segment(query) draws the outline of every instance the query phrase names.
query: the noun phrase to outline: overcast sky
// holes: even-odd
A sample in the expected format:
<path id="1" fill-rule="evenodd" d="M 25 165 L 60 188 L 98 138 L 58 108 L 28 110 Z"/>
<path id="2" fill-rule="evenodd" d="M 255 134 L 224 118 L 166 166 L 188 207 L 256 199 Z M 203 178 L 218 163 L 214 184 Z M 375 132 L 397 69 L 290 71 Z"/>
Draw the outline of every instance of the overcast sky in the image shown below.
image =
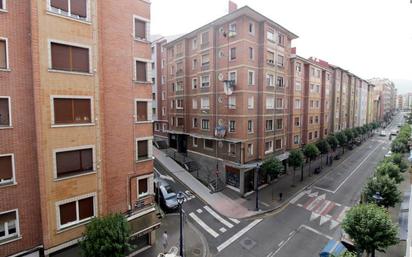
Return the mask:
<path id="1" fill-rule="evenodd" d="M 399 92 L 412 92 L 412 5 L 411 0 L 234 0 L 240 7 L 247 5 L 278 23 L 299 36 L 300 37 L 291 44 L 297 47 L 298 54 L 304 57 L 314 56 L 349 70 L 362 78 L 367 79 L 373 77 L 386 77 L 393 80 L 401 79 L 411 81 L 411 84 L 399 85 Z M 152 6 L 151 33 L 166 35 L 185 34 L 226 14 L 228 10 L 228 0 L 152 0 Z"/>

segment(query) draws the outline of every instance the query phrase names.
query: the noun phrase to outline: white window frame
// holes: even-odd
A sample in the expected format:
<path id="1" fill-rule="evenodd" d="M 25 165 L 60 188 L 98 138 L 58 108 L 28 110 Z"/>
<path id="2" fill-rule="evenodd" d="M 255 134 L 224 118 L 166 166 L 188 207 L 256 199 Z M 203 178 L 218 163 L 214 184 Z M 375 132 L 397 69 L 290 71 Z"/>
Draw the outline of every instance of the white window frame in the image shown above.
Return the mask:
<path id="1" fill-rule="evenodd" d="M 295 91 L 301 91 L 302 90 L 302 86 L 300 81 L 296 81 L 295 84 Z"/>
<path id="2" fill-rule="evenodd" d="M 280 110 L 284 108 L 285 104 L 284 99 L 279 97 L 278 97 L 275 102 L 275 106 L 277 110 Z M 279 108 L 278 103 L 279 102 L 281 102 L 281 106 Z M 281 101 L 278 101 L 279 100 Z"/>
<path id="3" fill-rule="evenodd" d="M 10 71 L 10 67 L 9 52 L 9 47 L 8 38 L 2 37 L 0 37 L 0 40 L 4 40 L 5 41 L 6 49 L 6 68 L 0 68 L 0 71 Z M 4 9 L 0 9 L 1 12 Z"/>
<path id="4" fill-rule="evenodd" d="M 136 180 L 136 189 L 137 199 L 140 199 L 145 197 L 149 195 L 153 195 L 154 194 L 154 190 L 153 185 L 154 175 L 152 174 L 148 174 L 150 175 L 145 175 L 137 177 Z M 147 192 L 145 193 L 139 194 L 139 180 L 144 180 L 142 179 L 147 179 Z"/>
<path id="5" fill-rule="evenodd" d="M 61 180 L 69 179 L 73 178 L 87 175 L 91 174 L 96 173 L 97 169 L 96 162 L 96 146 L 94 145 L 83 145 L 81 146 L 72 147 L 64 148 L 58 148 L 53 150 L 53 176 L 56 181 Z M 58 179 L 57 172 L 57 154 L 59 153 L 71 151 L 81 150 L 85 150 L 86 149 L 92 149 L 92 156 L 93 170 L 88 172 L 83 172 L 83 173 L 65 177 L 59 178 Z"/>
<path id="6" fill-rule="evenodd" d="M 237 151 L 236 150 L 236 144 L 234 143 L 230 143 L 229 141 L 228 146 L 228 154 L 231 156 L 236 156 Z M 234 150 L 232 153 L 233 148 Z"/>
<path id="7" fill-rule="evenodd" d="M 176 99 L 176 109 L 181 109 L 179 110 L 184 109 L 184 102 L 183 98 L 179 99 Z M 183 101 L 182 102 L 182 106 L 180 107 L 178 103 L 179 103 L 179 100 Z"/>
<path id="8" fill-rule="evenodd" d="M 229 60 L 231 61 L 235 61 L 237 58 L 237 48 L 235 47 L 230 47 L 229 52 Z M 235 58 L 232 59 L 232 51 L 230 50 L 235 49 Z"/>
<path id="9" fill-rule="evenodd" d="M 153 100 L 151 99 L 149 99 L 135 98 L 134 103 L 134 117 L 135 123 L 139 124 L 146 123 L 152 123 L 153 121 L 153 109 L 152 111 L 153 105 Z M 147 102 L 147 121 L 137 121 L 137 104 L 138 100 L 140 102 Z"/>
<path id="10" fill-rule="evenodd" d="M 275 100 L 274 96 L 268 96 L 270 95 L 266 96 L 266 102 L 265 100 L 266 105 L 266 109 L 270 110 L 275 109 Z"/>
<path id="11" fill-rule="evenodd" d="M 208 65 L 210 65 L 210 57 L 208 53 L 207 54 L 203 54 L 201 57 L 201 66 Z M 207 59 L 207 62 L 203 61 L 206 59 Z"/>
<path id="12" fill-rule="evenodd" d="M 198 147 L 198 138 L 196 137 L 192 137 L 192 143 L 193 147 Z"/>
<path id="13" fill-rule="evenodd" d="M 198 49 L 197 48 L 197 44 L 198 46 L 197 41 L 197 37 L 196 37 L 192 39 L 192 50 Z"/>
<path id="14" fill-rule="evenodd" d="M 197 98 L 192 98 L 192 109 L 196 110 L 197 108 L 198 110 L 198 102 Z"/>
<path id="15" fill-rule="evenodd" d="M 285 81 L 285 78 L 282 76 L 277 76 L 276 79 L 276 86 L 280 88 L 285 88 L 285 83 L 286 85 Z M 281 79 L 282 83 L 281 86 L 278 82 L 278 80 Z"/>
<path id="16" fill-rule="evenodd" d="M 229 126 L 228 125 L 229 128 L 228 129 L 229 133 L 235 133 L 236 131 L 236 121 L 234 120 L 229 120 L 229 124 L 228 122 Z M 232 122 L 233 122 L 234 126 L 232 131 L 231 123 Z"/>
<path id="17" fill-rule="evenodd" d="M 6 244 L 11 242 L 17 240 L 21 239 L 20 229 L 19 218 L 19 213 L 18 209 L 11 209 L 13 210 L 9 210 L 1 212 L 0 211 L 0 215 L 15 212 L 16 214 L 15 227 L 16 225 L 16 233 L 11 235 L 8 235 L 8 223 L 4 222 L 5 235 L 4 237 L 0 237 L 0 240 L 6 240 L 1 243 L 0 244 L 1 245 Z M 11 238 L 8 241 L 7 239 Z M 15 238 L 12 237 L 17 237 Z"/>
<path id="18" fill-rule="evenodd" d="M 9 96 L 0 96 L 0 99 L 8 99 L 8 103 L 9 115 L 9 125 L 7 126 L 0 126 L 0 130 L 3 129 L 8 129 L 13 127 L 12 118 L 11 101 L 11 97 Z"/>
<path id="19" fill-rule="evenodd" d="M 267 132 L 274 131 L 274 123 L 273 119 L 267 119 L 269 120 L 265 120 L 265 131 Z M 267 126 L 268 121 L 271 121 L 271 127 L 269 130 Z"/>
<path id="20" fill-rule="evenodd" d="M 70 127 L 89 126 L 93 126 L 95 125 L 94 106 L 94 98 L 93 96 L 89 96 L 69 95 L 52 95 L 50 96 L 51 116 L 51 127 L 55 128 L 58 127 Z M 89 123 L 63 124 L 55 124 L 54 111 L 54 99 L 56 98 L 71 99 L 86 99 L 90 100 L 91 108 L 91 122 Z"/>
<path id="21" fill-rule="evenodd" d="M 77 18 L 76 15 L 72 15 L 71 12 L 71 3 L 72 2 L 68 1 L 68 10 L 67 14 L 62 13 L 62 10 L 52 7 L 51 6 L 51 1 L 49 0 L 47 0 L 47 4 L 46 9 L 49 14 L 57 15 L 62 17 L 81 22 L 90 23 L 91 21 L 91 13 L 90 0 L 86 0 L 86 17 L 85 19 Z M 6 0 L 4 0 L 5 3 Z"/>
<path id="22" fill-rule="evenodd" d="M 68 228 L 74 228 L 78 226 L 89 222 L 92 218 L 97 217 L 97 195 L 94 191 L 94 193 L 87 194 L 80 196 L 56 202 L 55 204 L 56 212 L 56 220 L 57 230 L 62 230 Z M 76 202 L 76 217 L 77 217 L 76 221 L 62 225 L 61 223 L 60 216 L 60 209 L 59 207 L 64 204 L 70 203 L 72 202 Z M 81 220 L 79 220 L 79 206 L 78 202 L 89 197 L 93 197 L 93 205 L 94 215 L 91 217 Z"/>
<path id="23" fill-rule="evenodd" d="M 301 125 L 301 117 L 294 117 L 294 122 L 293 120 L 294 123 L 293 123 L 295 127 L 300 127 Z M 299 123 L 300 124 L 296 125 L 296 120 L 295 119 L 298 118 L 299 119 Z"/>
<path id="24" fill-rule="evenodd" d="M 136 162 L 139 162 L 151 160 L 153 159 L 153 136 L 149 137 L 140 137 L 135 139 L 135 150 L 136 148 L 135 158 Z M 138 154 L 138 141 L 144 141 L 147 140 L 148 142 L 148 158 L 147 158 L 140 160 L 139 161 Z"/>
<path id="25" fill-rule="evenodd" d="M 197 89 L 198 87 L 198 79 L 199 78 L 195 77 L 193 78 L 192 79 L 192 89 Z"/>
<path id="26" fill-rule="evenodd" d="M 278 54 L 276 58 L 276 63 L 278 67 L 284 67 L 285 63 L 285 57 L 283 55 L 279 54 Z M 279 61 L 279 60 L 281 56 L 282 62 Z"/>
<path id="27" fill-rule="evenodd" d="M 162 99 L 163 101 L 166 100 L 166 91 L 162 91 L 161 101 Z"/>
<path id="28" fill-rule="evenodd" d="M 152 60 L 143 58 L 136 58 L 135 56 L 133 64 L 133 80 L 134 82 L 143 83 L 151 83 L 150 76 L 151 78 L 151 74 L 150 73 Z M 136 63 L 137 61 L 141 62 L 145 62 L 146 64 L 146 81 L 139 81 L 137 80 L 136 67 Z"/>
<path id="29" fill-rule="evenodd" d="M 248 96 L 248 109 L 254 109 L 254 96 Z"/>
<path id="30" fill-rule="evenodd" d="M 135 15 L 133 15 L 133 38 L 138 41 L 148 42 L 150 38 L 150 20 L 141 16 Z M 146 30 L 146 34 L 144 39 L 138 38 L 136 37 L 135 32 L 135 21 L 136 19 L 141 21 L 145 22 Z"/>
<path id="31" fill-rule="evenodd" d="M 201 119 L 201 125 L 200 123 L 201 127 L 201 130 L 205 130 L 206 131 L 210 130 L 210 120 L 208 119 Z M 204 128 L 203 125 L 203 121 L 207 121 L 208 123 L 208 128 Z"/>
<path id="32" fill-rule="evenodd" d="M 88 75 L 93 75 L 93 55 L 92 46 L 88 45 L 80 44 L 72 42 L 59 40 L 53 39 L 48 39 L 48 71 L 50 72 L 67 73 L 71 74 Z M 61 44 L 65 44 L 64 45 L 77 47 L 84 48 L 89 50 L 89 71 L 88 73 L 84 72 L 70 71 L 56 70 L 52 68 L 51 43 Z"/>
<path id="33" fill-rule="evenodd" d="M 254 60 L 254 54 L 255 56 L 254 52 L 254 48 L 253 47 L 249 47 L 248 56 L 249 60 Z"/>
<path id="34" fill-rule="evenodd" d="M 163 123 L 165 124 L 162 124 L 162 130 L 163 132 L 167 131 L 167 124 Z"/>
<path id="35" fill-rule="evenodd" d="M 267 40 L 274 42 L 276 42 L 275 32 L 270 30 L 267 30 L 266 32 L 266 36 Z"/>
<path id="36" fill-rule="evenodd" d="M 294 135 L 293 142 L 295 145 L 299 145 L 300 143 L 300 136 L 298 135 Z M 297 137 L 297 142 L 296 140 Z"/>
<path id="37" fill-rule="evenodd" d="M 254 124 L 253 120 L 248 120 L 247 123 L 247 133 L 249 134 L 253 134 L 254 132 Z M 251 130 L 249 130 L 249 122 L 251 122 Z"/>
<path id="38" fill-rule="evenodd" d="M 275 139 L 274 142 L 274 148 L 275 150 L 279 150 L 283 148 L 283 139 L 281 138 L 277 138 L 279 139 Z M 280 148 L 276 148 L 276 141 L 279 140 L 281 141 L 281 147 Z"/>
<path id="39" fill-rule="evenodd" d="M 210 98 L 207 96 L 202 96 L 201 99 L 201 104 L 200 109 L 203 110 L 209 110 L 210 108 Z M 209 103 L 208 104 L 206 107 L 205 102 Z M 206 100 L 207 98 L 207 102 Z"/>
<path id="40" fill-rule="evenodd" d="M 301 109 L 302 104 L 300 103 L 302 102 L 301 99 L 295 99 L 294 104 L 294 109 Z"/>
<path id="41" fill-rule="evenodd" d="M 247 145 L 247 150 L 248 156 L 253 156 L 254 152 L 254 148 L 253 150 L 254 146 L 253 143 L 251 143 Z M 251 146 L 250 149 L 250 153 L 249 150 L 249 145 Z"/>
<path id="42" fill-rule="evenodd" d="M 198 122 L 198 118 L 197 117 L 193 117 L 192 120 L 192 128 L 198 128 L 198 124 L 199 126 Z M 195 120 L 197 123 L 197 127 L 195 122 Z"/>
<path id="43" fill-rule="evenodd" d="M 228 108 L 231 109 L 236 109 L 236 96 L 232 95 L 228 97 Z"/>
<path id="44" fill-rule="evenodd" d="M 251 86 L 255 85 L 255 71 L 253 70 L 248 70 L 248 85 Z M 250 83 L 250 77 L 251 73 L 252 75 L 251 80 L 252 78 L 252 83 Z"/>
<path id="45" fill-rule="evenodd" d="M 249 34 L 254 36 L 255 34 L 255 23 L 251 21 L 249 22 L 248 23 L 248 32 Z M 250 28 L 252 28 L 252 31 L 250 31 Z"/>
<path id="46" fill-rule="evenodd" d="M 210 75 L 202 75 L 200 76 L 200 80 L 201 84 L 200 82 L 200 88 L 209 88 L 210 86 Z M 203 80 L 204 77 L 208 77 L 208 83 L 207 81 L 208 85 L 207 86 L 203 86 L 204 81 Z"/>
<path id="47" fill-rule="evenodd" d="M 160 124 L 159 123 L 155 123 L 155 124 L 154 128 L 155 126 L 154 130 L 157 132 L 159 132 L 161 128 L 160 129 Z"/>
<path id="48" fill-rule="evenodd" d="M 164 107 L 162 107 L 162 116 L 165 116 L 166 114 L 166 108 Z"/>
<path id="49" fill-rule="evenodd" d="M 268 73 L 266 74 L 267 86 L 270 87 L 274 87 L 275 85 L 275 76 L 272 74 Z"/>
<path id="50" fill-rule="evenodd" d="M 197 59 L 195 58 L 193 59 L 192 60 L 192 70 L 196 69 L 197 67 Z"/>
<path id="51" fill-rule="evenodd" d="M 12 168 L 12 176 L 13 174 L 12 180 L 0 181 L 0 189 L 3 186 L 11 185 L 15 185 L 17 184 L 16 180 L 15 165 L 15 157 L 14 153 L 8 153 L 6 154 L 0 154 L 0 157 L 6 157 L 11 156 Z"/>
<path id="52" fill-rule="evenodd" d="M 273 140 L 268 140 L 270 141 L 265 141 L 265 154 L 267 154 L 272 153 L 274 148 L 273 145 Z M 269 150 L 266 150 L 266 143 L 270 143 L 270 147 Z"/>

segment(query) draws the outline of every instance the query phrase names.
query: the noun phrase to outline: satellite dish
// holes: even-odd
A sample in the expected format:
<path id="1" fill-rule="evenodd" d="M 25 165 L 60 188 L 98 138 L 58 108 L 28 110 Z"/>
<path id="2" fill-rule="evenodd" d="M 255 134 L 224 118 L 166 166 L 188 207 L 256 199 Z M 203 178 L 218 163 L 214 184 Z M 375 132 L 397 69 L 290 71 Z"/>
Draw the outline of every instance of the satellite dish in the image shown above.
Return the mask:
<path id="1" fill-rule="evenodd" d="M 219 119 L 218 122 L 219 126 L 223 126 L 224 124 L 224 123 L 223 119 Z"/>
<path id="2" fill-rule="evenodd" d="M 224 79 L 224 75 L 221 73 L 219 73 L 218 77 L 219 81 L 222 81 Z"/>

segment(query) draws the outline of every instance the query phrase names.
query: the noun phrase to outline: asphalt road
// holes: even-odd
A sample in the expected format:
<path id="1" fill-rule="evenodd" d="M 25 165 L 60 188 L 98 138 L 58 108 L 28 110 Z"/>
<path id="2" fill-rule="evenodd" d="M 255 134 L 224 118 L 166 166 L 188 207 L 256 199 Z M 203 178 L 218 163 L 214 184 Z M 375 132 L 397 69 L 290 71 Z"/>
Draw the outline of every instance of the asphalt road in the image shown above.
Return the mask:
<path id="1" fill-rule="evenodd" d="M 210 211 L 210 207 L 200 199 L 191 196 L 190 190 L 184 185 L 178 182 L 169 182 L 178 191 L 186 192 L 189 196 L 183 207 L 187 217 L 204 235 L 207 239 L 212 256 L 229 257 L 238 256 L 275 257 L 316 257 L 329 240 L 333 238 L 339 240 L 342 236 L 340 224 L 346 212 L 350 207 L 359 202 L 361 190 L 367 179 L 371 177 L 377 164 L 390 149 L 389 133 L 402 119 L 402 115 L 399 114 L 387 129 L 387 137 L 376 135 L 351 151 L 345 150 L 346 159 L 318 181 L 313 186 L 296 197 L 284 208 L 274 213 L 268 215 L 262 220 L 247 220 L 239 221 L 220 216 L 213 215 Z M 167 176 L 167 170 L 155 161 L 155 167 L 158 172 Z M 246 227 L 254 225 L 249 231 Z M 241 233 L 242 229 L 248 232 Z"/>

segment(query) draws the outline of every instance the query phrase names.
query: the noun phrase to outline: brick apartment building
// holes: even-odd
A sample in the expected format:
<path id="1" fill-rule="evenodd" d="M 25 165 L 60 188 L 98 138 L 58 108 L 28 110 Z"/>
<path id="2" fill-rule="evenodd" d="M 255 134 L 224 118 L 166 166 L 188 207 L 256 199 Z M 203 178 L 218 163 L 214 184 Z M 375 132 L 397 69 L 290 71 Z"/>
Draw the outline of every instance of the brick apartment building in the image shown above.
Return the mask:
<path id="1" fill-rule="evenodd" d="M 144 0 L 132 1 L 106 1 L 104 5 L 95 0 L 0 0 L 0 256 L 61 256 L 65 255 L 74 256 L 79 252 L 76 245 L 91 218 L 111 213 L 124 213 L 132 228 L 132 242 L 141 249 L 151 244 L 159 223 L 153 201 L 152 114 L 152 98 L 150 74 L 151 58 L 149 37 L 150 3 Z"/>

